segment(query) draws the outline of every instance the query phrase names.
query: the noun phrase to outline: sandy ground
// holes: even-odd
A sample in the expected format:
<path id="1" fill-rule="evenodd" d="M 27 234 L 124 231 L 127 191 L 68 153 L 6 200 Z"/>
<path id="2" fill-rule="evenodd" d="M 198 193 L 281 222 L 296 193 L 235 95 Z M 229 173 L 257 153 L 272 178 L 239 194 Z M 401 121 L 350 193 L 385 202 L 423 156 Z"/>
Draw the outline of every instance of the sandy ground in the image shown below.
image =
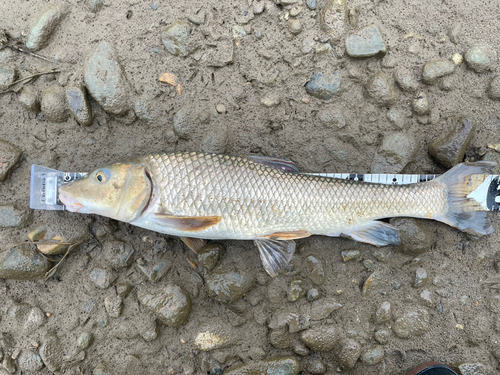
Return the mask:
<path id="1" fill-rule="evenodd" d="M 263 12 L 249 17 L 247 1 L 137 1 L 104 2 L 103 8 L 93 13 L 86 1 L 69 1 L 69 11 L 40 53 L 53 61 L 46 61 L 7 48 L 0 51 L 0 64 L 16 66 L 20 77 L 57 67 L 61 73 L 41 77 L 32 84 L 39 93 L 55 82 L 64 87 L 82 80 L 86 58 L 102 40 L 112 44 L 131 86 L 132 103 L 139 97 L 149 106 L 147 118 L 132 120 L 109 115 L 92 99 L 94 118 L 92 126 L 81 126 L 71 117 L 62 123 L 49 122 L 42 113 L 29 112 L 20 105 L 16 91 L 0 95 L 0 138 L 23 149 L 23 161 L 0 186 L 0 205 L 14 202 L 23 209 L 29 206 L 29 167 L 34 163 L 66 171 L 89 171 L 100 165 L 154 152 L 205 150 L 244 155 L 254 153 L 293 160 L 301 170 L 313 172 L 370 172 L 374 156 L 385 135 L 398 131 L 416 139 L 415 152 L 404 171 L 411 173 L 442 173 L 445 169 L 429 156 L 428 145 L 448 131 L 451 117 L 468 116 L 477 126 L 466 153 L 467 160 L 478 160 L 487 150 L 487 144 L 500 142 L 500 104 L 487 97 L 486 90 L 498 66 L 480 74 L 461 64 L 444 84 L 426 85 L 419 81 L 423 65 L 429 60 L 450 58 L 476 44 L 485 44 L 500 52 L 500 2 L 473 0 L 370 1 L 349 0 L 347 6 L 357 14 L 357 25 L 346 24 L 340 42 L 331 41 L 331 49 L 321 50 L 330 38 L 320 27 L 320 14 L 326 2 L 320 0 L 315 11 L 299 0 L 301 32 L 295 35 L 289 31 L 290 5 L 266 1 Z M 437 239 L 427 252 L 417 256 L 406 255 L 391 247 L 380 250 L 344 239 L 314 237 L 298 241 L 301 246 L 290 271 L 274 281 L 263 272 L 257 251 L 251 242 L 226 241 L 217 268 L 236 264 L 255 281 L 249 291 L 235 303 L 224 304 L 210 297 L 204 284 L 210 272 L 191 266 L 198 259 L 177 239 L 102 218 L 71 213 L 36 211 L 29 222 L 20 227 L 0 229 L 0 248 L 5 249 L 27 240 L 27 231 L 41 224 L 65 238 L 84 238 L 85 242 L 70 255 L 53 278 L 35 281 L 0 280 L 0 355 L 14 358 L 16 373 L 30 373 L 29 359 L 36 359 L 39 346 L 47 342 L 50 333 L 58 336 L 54 351 L 63 357 L 55 374 L 90 374 L 104 361 L 112 373 L 179 374 L 219 373 L 235 365 L 256 363 L 272 356 L 292 355 L 302 362 L 302 373 L 401 374 L 423 361 L 438 360 L 448 364 L 481 363 L 491 375 L 498 372 L 500 311 L 495 281 L 500 219 L 491 214 L 495 234 L 475 240 L 443 224 L 433 223 L 426 227 Z M 353 369 L 341 369 L 337 343 L 335 349 L 319 352 L 305 348 L 300 338 L 307 327 L 340 326 L 339 340 L 353 340 L 364 350 L 378 344 L 373 333 L 383 330 L 389 335 L 380 364 L 358 361 Z M 392 124 L 388 119 L 389 106 L 378 106 L 366 95 L 365 82 L 379 70 L 391 77 L 397 68 L 407 68 L 418 80 L 418 89 L 430 97 L 430 114 L 416 117 L 410 108 L 415 93 L 397 89 L 400 98 L 390 107 L 404 120 Z M 172 328 L 160 322 L 138 302 L 137 288 L 162 288 L 169 284 L 179 285 L 191 295 L 193 309 L 185 325 Z M 343 307 L 296 330 L 272 324 L 279 310 L 306 309 L 310 304 L 305 297 L 290 303 L 290 282 L 299 279 L 305 292 L 315 289 Z M 131 264 L 114 271 L 117 278 L 109 289 L 98 289 L 90 278 L 91 271 L 106 264 L 101 255 L 106 231 L 134 247 Z M 0 25 L 14 37 L 24 40 L 32 23 L 52 1 L 13 1 L 0 4 Z M 343 41 L 348 34 L 371 24 L 378 25 L 389 52 L 384 56 L 356 59 L 347 57 Z M 160 40 L 163 30 L 175 20 L 187 21 L 188 16 L 200 19 L 202 24 L 191 23 L 194 47 L 183 56 L 172 56 Z M 331 100 L 321 100 L 307 94 L 304 86 L 316 72 L 331 73 L 338 69 L 342 88 Z M 195 343 L 195 337 L 206 328 L 219 331 L 222 326 L 234 340 L 221 348 L 204 353 Z M 211 49 L 228 41 L 234 50 L 232 60 L 222 66 L 211 66 Z M 128 283 L 133 289 L 123 299 L 121 316 L 113 318 L 104 302 L 117 299 L 117 285 Z M 340 129 L 323 125 L 318 116 L 322 110 L 340 109 L 347 124 Z M 139 268 L 141 264 L 155 265 L 164 261 L 169 271 L 154 285 Z M 390 301 L 394 313 L 388 322 L 376 324 L 373 315 L 383 301 Z M 326 277 L 319 283 L 307 268 L 306 258 L 312 254 L 321 262 Z M 184 140 L 174 132 L 175 115 L 184 107 L 189 126 Z M 406 338 L 393 334 L 393 328 L 408 319 L 420 327 Z M 176 75 L 182 87 L 181 96 L 174 86 L 157 81 L 166 72 Z M 427 271 L 428 283 L 420 288 L 412 287 L 418 267 Z M 45 317 L 31 326 L 25 313 L 37 305 Z M 378 282 L 372 294 L 362 293 L 364 283 L 374 270 Z M 361 257 L 343 264 L 340 253 L 347 249 L 359 249 Z M 81 333 L 92 334 L 94 342 L 86 349 L 76 347 Z M 240 25 L 246 35 L 233 37 L 234 25 Z M 273 106 L 262 105 L 262 98 L 278 99 Z M 411 317 L 424 311 L 425 317 L 415 322 Z M 32 373 L 52 374 L 46 366 Z M 272 345 L 279 335 L 286 344 Z M 428 299 L 420 297 L 425 289 Z"/>

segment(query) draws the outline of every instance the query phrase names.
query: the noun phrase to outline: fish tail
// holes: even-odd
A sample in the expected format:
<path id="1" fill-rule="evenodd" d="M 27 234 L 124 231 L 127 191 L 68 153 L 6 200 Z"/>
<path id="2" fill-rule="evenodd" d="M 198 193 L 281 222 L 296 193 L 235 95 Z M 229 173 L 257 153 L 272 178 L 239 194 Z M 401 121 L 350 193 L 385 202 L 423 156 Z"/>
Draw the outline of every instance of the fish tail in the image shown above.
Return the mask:
<path id="1" fill-rule="evenodd" d="M 435 179 L 436 182 L 440 182 L 446 185 L 447 191 L 448 209 L 446 213 L 433 218 L 463 231 L 478 235 L 484 235 L 491 234 L 494 230 L 490 223 L 484 208 L 479 202 L 472 198 L 467 197 L 484 181 L 477 178 L 471 178 L 471 175 L 486 174 L 490 174 L 490 169 L 497 164 L 493 162 L 482 161 L 471 163 L 462 163 L 457 165 L 441 176 Z"/>

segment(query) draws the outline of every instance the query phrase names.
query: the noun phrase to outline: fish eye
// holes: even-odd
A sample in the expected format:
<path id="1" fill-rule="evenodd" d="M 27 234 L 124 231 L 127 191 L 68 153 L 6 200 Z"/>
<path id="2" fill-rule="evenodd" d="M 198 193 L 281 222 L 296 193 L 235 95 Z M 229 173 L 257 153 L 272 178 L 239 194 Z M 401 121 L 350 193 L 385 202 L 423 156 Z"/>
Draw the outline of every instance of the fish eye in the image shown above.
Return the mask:
<path id="1" fill-rule="evenodd" d="M 95 173 L 95 179 L 100 183 L 104 183 L 108 180 L 108 176 L 106 172 L 104 170 L 100 170 Z"/>

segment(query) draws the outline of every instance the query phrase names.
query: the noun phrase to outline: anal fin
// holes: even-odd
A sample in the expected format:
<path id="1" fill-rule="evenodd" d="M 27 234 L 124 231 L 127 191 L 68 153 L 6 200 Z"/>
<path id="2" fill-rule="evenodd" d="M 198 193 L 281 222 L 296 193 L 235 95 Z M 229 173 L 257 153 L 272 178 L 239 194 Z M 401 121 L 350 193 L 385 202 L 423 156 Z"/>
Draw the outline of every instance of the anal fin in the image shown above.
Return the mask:
<path id="1" fill-rule="evenodd" d="M 205 246 L 206 242 L 205 240 L 199 238 L 185 237 L 180 237 L 180 238 L 191 250 L 197 254 L 201 251 L 204 246 Z"/>
<path id="2" fill-rule="evenodd" d="M 206 216 L 202 217 L 180 216 L 165 214 L 157 213 L 153 215 L 155 221 L 161 225 L 178 230 L 184 231 L 188 231 L 193 232 L 202 230 L 210 227 L 220 222 L 222 218 L 219 216 Z"/>
<path id="3" fill-rule="evenodd" d="M 288 265 L 294 254 L 296 246 L 295 242 L 292 240 L 285 241 L 272 239 L 258 239 L 254 241 L 259 250 L 259 251 L 263 266 L 267 273 L 272 277 L 276 277 L 279 271 Z"/>
<path id="4" fill-rule="evenodd" d="M 372 221 L 353 231 L 343 232 L 342 234 L 349 237 L 354 240 L 361 242 L 368 243 L 377 246 L 400 245 L 400 239 L 399 234 L 397 229 L 390 225 L 386 223 L 379 221 Z"/>
<path id="5" fill-rule="evenodd" d="M 265 235 L 260 237 L 276 240 L 292 240 L 296 239 L 305 238 L 311 236 L 311 233 L 308 232 L 304 230 L 297 230 L 299 231 L 281 232 L 276 232 L 271 234 Z"/>

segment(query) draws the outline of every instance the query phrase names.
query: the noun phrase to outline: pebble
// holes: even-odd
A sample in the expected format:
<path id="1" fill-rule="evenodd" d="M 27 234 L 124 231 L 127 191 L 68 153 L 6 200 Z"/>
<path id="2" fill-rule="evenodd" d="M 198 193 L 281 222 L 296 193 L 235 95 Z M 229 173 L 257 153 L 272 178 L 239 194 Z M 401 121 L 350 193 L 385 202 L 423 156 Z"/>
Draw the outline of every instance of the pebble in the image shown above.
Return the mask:
<path id="1" fill-rule="evenodd" d="M 330 351 L 335 348 L 339 338 L 340 330 L 336 326 L 332 325 L 324 325 L 308 329 L 302 332 L 300 338 L 308 347 L 314 351 L 319 352 L 326 352 Z"/>
<path id="2" fill-rule="evenodd" d="M 31 85 L 29 85 L 24 87 L 24 88 L 18 97 L 18 99 L 22 107 L 31 112 L 38 113 L 40 109 L 40 105 L 37 90 Z"/>
<path id="3" fill-rule="evenodd" d="M 23 350 L 20 355 L 18 359 L 18 363 L 20 371 L 32 372 L 36 372 L 42 369 L 44 365 L 38 353 L 33 350 L 29 349 L 27 350 Z"/>
<path id="4" fill-rule="evenodd" d="M 111 271 L 106 269 L 96 267 L 91 271 L 90 276 L 91 281 L 95 284 L 98 288 L 105 289 L 109 288 L 111 286 L 118 276 Z"/>
<path id="5" fill-rule="evenodd" d="M 327 370 L 326 366 L 323 363 L 320 358 L 316 355 L 313 355 L 303 360 L 303 366 L 306 371 L 312 374 L 325 374 Z"/>
<path id="6" fill-rule="evenodd" d="M 302 284 L 303 284 L 303 280 L 297 279 L 298 280 L 293 280 L 291 281 L 288 293 L 288 301 L 291 302 L 295 302 L 302 298 L 305 295 L 306 291 L 303 287 Z"/>
<path id="7" fill-rule="evenodd" d="M 137 266 L 142 272 L 150 281 L 154 283 L 160 281 L 166 274 L 170 268 L 171 264 L 161 260 L 155 263 L 151 264 L 145 263 L 143 259 L 137 259 Z"/>
<path id="8" fill-rule="evenodd" d="M 405 116 L 402 114 L 400 110 L 396 109 L 395 107 L 391 107 L 387 112 L 386 114 L 387 120 L 397 128 L 399 129 L 403 129 L 404 128 L 406 123 Z"/>
<path id="9" fill-rule="evenodd" d="M 255 361 L 250 364 L 237 366 L 224 371 L 224 375 L 269 375 L 273 374 L 286 375 L 297 375 L 301 370 L 301 366 L 299 361 L 294 356 L 281 356 L 277 357 L 272 357 L 262 361 Z"/>
<path id="10" fill-rule="evenodd" d="M 194 112 L 191 107 L 186 106 L 180 108 L 175 114 L 173 118 L 173 122 L 175 134 L 181 139 L 189 140 L 191 138 L 191 134 L 195 132 L 199 122 L 198 113 Z M 209 123 L 209 117 L 207 121 Z"/>
<path id="11" fill-rule="evenodd" d="M 458 365 L 458 368 L 460 375 L 488 375 L 496 373 L 488 366 L 482 363 L 477 362 L 475 363 L 463 363 Z"/>
<path id="12" fill-rule="evenodd" d="M 50 263 L 36 248 L 33 244 L 25 243 L 11 248 L 6 251 L 0 252 L 0 278 L 22 280 L 34 280 L 43 278 L 50 267 Z"/>
<path id="13" fill-rule="evenodd" d="M 4 140 L 0 139 L 0 183 L 6 180 L 10 172 L 18 166 L 21 160 L 22 152 L 19 148 L 12 144 Z M 4 227 L 9 222 L 3 217 L 10 211 L 14 213 L 17 210 L 12 206 L 0 206 L 0 211 L 2 214 L 0 217 L 0 227 Z M 15 219 L 14 225 L 17 220 L 17 222 L 22 221 L 20 217 L 19 219 Z M 18 216 L 22 213 L 18 212 L 15 216 Z"/>
<path id="14" fill-rule="evenodd" d="M 91 11 L 95 13 L 96 13 L 103 8 L 104 2 L 103 0 L 87 0 L 87 4 L 90 10 Z"/>
<path id="15" fill-rule="evenodd" d="M 413 160 L 416 149 L 416 142 L 413 137 L 402 132 L 397 132 L 385 136 L 382 141 L 382 143 L 379 147 L 373 158 L 371 169 L 371 173 L 401 173 L 409 163 Z"/>
<path id="16" fill-rule="evenodd" d="M 87 92 L 85 86 L 70 86 L 66 88 L 66 97 L 68 104 L 70 112 L 80 125 L 87 126 L 91 125 L 93 119 L 91 106 L 87 96 Z"/>
<path id="17" fill-rule="evenodd" d="M 429 101 L 428 95 L 424 92 L 419 92 L 415 97 L 412 103 L 412 108 L 414 113 L 420 116 L 422 116 L 428 114 L 430 110 Z"/>
<path id="18" fill-rule="evenodd" d="M 319 111 L 317 115 L 321 123 L 326 127 L 332 129 L 343 129 L 346 125 L 346 121 L 342 113 L 341 109 L 337 108 L 326 108 Z"/>
<path id="19" fill-rule="evenodd" d="M 269 340 L 270 342 L 275 348 L 280 349 L 286 349 L 290 347 L 291 343 L 291 338 L 290 333 L 284 328 L 280 328 L 282 329 L 271 330 L 269 336 Z"/>
<path id="20" fill-rule="evenodd" d="M 254 286 L 254 276 L 244 268 L 240 268 L 235 265 L 221 265 L 205 277 L 205 284 L 209 295 L 220 302 L 228 304 L 236 302 Z"/>
<path id="21" fill-rule="evenodd" d="M 104 301 L 104 304 L 106 311 L 111 318 L 116 318 L 120 317 L 122 312 L 123 306 L 123 302 L 122 297 L 118 296 L 113 296 L 115 297 L 106 297 Z"/>
<path id="22" fill-rule="evenodd" d="M 254 0 L 252 4 L 252 9 L 254 14 L 260 14 L 264 12 L 265 8 L 265 1 L 263 0 Z"/>
<path id="23" fill-rule="evenodd" d="M 64 89 L 58 84 L 53 84 L 45 89 L 42 93 L 41 98 L 41 112 L 49 121 L 59 123 L 64 122 L 68 119 L 68 115 L 66 99 Z"/>
<path id="24" fill-rule="evenodd" d="M 40 347 L 40 355 L 45 365 L 49 371 L 54 372 L 60 371 L 62 367 L 64 361 L 63 356 L 64 351 L 60 341 L 58 337 L 54 334 L 48 334 L 43 340 L 42 344 Z"/>
<path id="25" fill-rule="evenodd" d="M 355 365 L 359 358 L 361 354 L 361 345 L 355 339 L 346 338 L 339 341 L 338 346 L 336 352 L 338 361 L 342 369 L 352 369 Z"/>
<path id="26" fill-rule="evenodd" d="M 482 160 L 489 161 L 493 161 L 497 163 L 496 167 L 492 168 L 492 174 L 496 175 L 500 174 L 500 152 L 499 152 L 491 150 L 485 153 L 481 159 Z M 497 272 L 500 272 L 500 266 L 497 270 Z"/>
<path id="27" fill-rule="evenodd" d="M 281 97 L 275 94 L 269 94 L 261 98 L 261 104 L 266 107 L 271 108 L 269 107 L 274 107 L 278 106 L 281 102 Z"/>
<path id="28" fill-rule="evenodd" d="M 490 82 L 487 91 L 488 97 L 493 100 L 500 100 L 500 75 L 497 75 L 493 77 L 493 78 Z"/>
<path id="29" fill-rule="evenodd" d="M 306 356 L 310 354 L 310 351 L 301 341 L 297 340 L 298 341 L 295 341 L 293 345 L 293 349 L 294 353 L 302 357 Z"/>
<path id="30" fill-rule="evenodd" d="M 462 64 L 463 62 L 463 55 L 459 53 L 455 53 L 454 55 L 453 53 L 452 59 L 453 63 L 458 66 Z"/>
<path id="31" fill-rule="evenodd" d="M 343 262 L 345 263 L 353 261 L 359 259 L 360 255 L 361 254 L 359 250 L 353 249 L 348 249 L 350 250 L 345 250 L 341 251 L 341 257 Z"/>
<path id="32" fill-rule="evenodd" d="M 138 299 L 140 303 L 155 313 L 159 320 L 168 326 L 173 327 L 177 327 L 185 323 L 189 317 L 192 307 L 191 299 L 188 293 L 179 286 L 172 284 L 167 284 L 167 285 L 157 290 L 153 290 L 148 286 L 145 287 L 138 290 Z"/>
<path id="33" fill-rule="evenodd" d="M 299 19 L 290 19 L 288 22 L 288 29 L 293 35 L 297 35 L 302 32 L 302 25 Z"/>
<path id="34" fill-rule="evenodd" d="M 306 299 L 310 302 L 317 300 L 319 297 L 320 299 L 320 293 L 318 289 L 314 288 L 312 288 L 307 292 Z"/>
<path id="35" fill-rule="evenodd" d="M 325 55 L 331 52 L 332 51 L 332 47 L 330 43 L 321 43 L 315 47 L 315 54 L 319 56 L 320 55 Z"/>
<path id="36" fill-rule="evenodd" d="M 430 145 L 429 150 L 430 154 L 442 165 L 447 168 L 450 168 L 463 161 L 467 147 L 475 132 L 475 126 L 472 120 L 464 117 L 456 121 L 451 130 L 444 138 L 437 140 Z"/>
<path id="37" fill-rule="evenodd" d="M 311 310 L 310 314 L 311 320 L 316 321 L 322 320 L 328 318 L 331 313 L 340 309 L 343 305 L 339 303 L 332 297 L 329 297 L 314 301 L 311 305 Z"/>
<path id="38" fill-rule="evenodd" d="M 390 301 L 383 301 L 379 306 L 376 311 L 373 317 L 374 323 L 377 324 L 381 324 L 389 322 L 392 319 L 393 313 L 392 305 Z"/>
<path id="39" fill-rule="evenodd" d="M 423 286 L 427 283 L 428 279 L 427 273 L 425 269 L 421 267 L 420 267 L 416 270 L 415 274 L 415 278 L 412 286 L 415 288 L 419 288 Z"/>
<path id="40" fill-rule="evenodd" d="M 289 13 L 291 17 L 295 17 L 299 15 L 301 13 L 302 9 L 302 7 L 298 5 L 294 5 L 290 10 L 291 11 Z"/>
<path id="41" fill-rule="evenodd" d="M 77 340 L 77 347 L 80 349 L 84 350 L 91 346 L 94 340 L 93 334 L 89 332 L 85 332 L 81 333 Z"/>
<path id="42" fill-rule="evenodd" d="M 190 35 L 192 31 L 192 27 L 187 21 L 177 20 L 168 26 L 162 33 L 162 41 L 164 45 L 168 52 L 175 56 L 186 56 L 188 51 L 188 43 Z"/>
<path id="43" fill-rule="evenodd" d="M 423 220 L 408 218 L 395 218 L 390 221 L 391 225 L 398 229 L 400 236 L 401 244 L 397 249 L 402 253 L 408 255 L 415 256 L 429 251 L 436 241 L 436 235 L 434 230 L 430 223 Z"/>
<path id="44" fill-rule="evenodd" d="M 2 365 L 5 370 L 7 370 L 8 373 L 13 374 L 16 372 L 16 366 L 13 359 L 11 357 L 7 356 L 5 356 L 2 362 Z"/>
<path id="45" fill-rule="evenodd" d="M 105 41 L 101 41 L 88 57 L 84 67 L 84 78 L 85 84 L 90 94 L 102 107 L 106 111 L 115 115 L 125 115 L 132 106 L 129 96 L 133 91 L 131 86 L 126 77 L 123 69 L 119 62 L 115 51 L 111 44 Z"/>
<path id="46" fill-rule="evenodd" d="M 485 45 L 474 45 L 469 48 L 465 54 L 464 58 L 469 68 L 474 70 L 477 73 L 481 73 L 492 69 L 496 65 L 497 61 L 497 54 L 495 50 L 489 46 Z"/>
<path id="47" fill-rule="evenodd" d="M 396 103 L 399 97 L 399 95 L 396 89 L 385 72 L 378 72 L 370 78 L 366 86 L 366 89 L 369 96 L 376 105 L 384 107 L 389 107 Z"/>
<path id="48" fill-rule="evenodd" d="M 26 44 L 27 48 L 34 52 L 35 52 L 45 47 L 55 29 L 68 12 L 69 10 L 68 5 L 62 3 L 52 5 L 47 8 L 43 12 L 32 25 L 28 34 Z"/>
<path id="49" fill-rule="evenodd" d="M 205 352 L 230 347 L 239 342 L 239 335 L 230 324 L 225 324 L 218 319 L 214 319 L 204 320 L 203 321 L 195 332 L 195 338 L 194 342 L 197 348 Z"/>
<path id="50" fill-rule="evenodd" d="M 217 104 L 216 106 L 216 110 L 219 114 L 223 114 L 226 113 L 226 108 L 224 104 Z"/>
<path id="51" fill-rule="evenodd" d="M 394 78 L 398 86 L 404 91 L 409 92 L 413 92 L 417 90 L 419 84 L 413 72 L 406 68 L 403 67 L 395 69 L 394 73 Z"/>
<path id="52" fill-rule="evenodd" d="M 385 55 L 387 51 L 387 48 L 378 27 L 374 25 L 370 25 L 358 31 L 354 34 L 349 35 L 346 39 L 345 44 L 347 53 L 350 57 L 359 58 L 369 57 L 377 55 Z"/>
<path id="53" fill-rule="evenodd" d="M 390 334 L 389 330 L 379 330 L 374 333 L 374 339 L 379 343 L 383 345 L 387 344 L 390 336 Z"/>
<path id="54" fill-rule="evenodd" d="M 347 4 L 345 0 L 328 0 L 328 1 L 321 12 L 320 19 L 320 24 L 322 30 L 330 35 L 331 39 L 336 41 L 341 39 L 345 33 L 345 29 L 347 25 L 348 21 L 348 15 Z"/>
<path id="55" fill-rule="evenodd" d="M 110 371 L 106 363 L 104 362 L 99 362 L 101 363 L 97 364 L 92 373 L 94 375 L 112 375 L 113 373 L 114 372 Z"/>
<path id="56" fill-rule="evenodd" d="M 15 67 L 8 65 L 1 65 L 0 68 L 0 91 L 8 90 L 13 83 L 14 83 L 17 78 L 17 71 Z"/>
<path id="57" fill-rule="evenodd" d="M 325 281 L 325 274 L 321 260 L 310 254 L 306 259 L 306 265 L 308 273 L 308 276 L 314 284 L 318 285 L 322 285 Z"/>
<path id="58" fill-rule="evenodd" d="M 311 79 L 311 80 L 307 82 L 305 86 L 306 92 L 310 95 L 323 100 L 328 100 L 332 98 L 339 91 L 340 85 L 340 78 L 339 73 L 340 72 L 336 71 L 332 74 L 315 73 Z"/>
<path id="59" fill-rule="evenodd" d="M 224 245 L 217 243 L 213 243 L 207 245 L 202 248 L 200 252 L 198 252 L 197 257 L 200 264 L 207 270 L 212 270 L 216 265 L 220 258 L 221 254 L 224 249 Z"/>
<path id="60" fill-rule="evenodd" d="M 424 305 L 430 308 L 434 307 L 434 301 L 433 301 L 431 292 L 427 289 L 424 289 L 420 294 L 419 296 L 422 303 Z"/>
<path id="61" fill-rule="evenodd" d="M 361 355 L 360 360 L 365 364 L 370 365 L 374 365 L 379 363 L 383 361 L 385 356 L 384 348 L 380 345 L 374 345 L 364 349 L 362 354 Z"/>
<path id="62" fill-rule="evenodd" d="M 444 59 L 438 60 L 433 60 L 426 63 L 423 68 L 422 77 L 423 81 L 428 84 L 432 84 L 439 78 L 443 77 L 452 73 L 455 71 L 456 65 L 452 62 L 448 60 Z"/>
<path id="63" fill-rule="evenodd" d="M 132 256 L 134 252 L 134 248 L 130 243 L 118 240 L 106 240 L 102 246 L 102 251 L 103 259 L 105 263 L 114 269 L 119 269 L 127 267 L 132 263 Z"/>
<path id="64" fill-rule="evenodd" d="M 315 0 L 306 0 L 306 3 L 309 9 L 311 10 L 315 10 L 317 7 L 317 1 Z"/>
<path id="65" fill-rule="evenodd" d="M 408 338 L 421 335 L 425 333 L 429 328 L 429 320 L 430 318 L 427 309 L 420 307 L 415 307 L 415 308 L 407 310 L 403 315 L 397 318 L 392 327 L 394 334 L 400 338 Z"/>

